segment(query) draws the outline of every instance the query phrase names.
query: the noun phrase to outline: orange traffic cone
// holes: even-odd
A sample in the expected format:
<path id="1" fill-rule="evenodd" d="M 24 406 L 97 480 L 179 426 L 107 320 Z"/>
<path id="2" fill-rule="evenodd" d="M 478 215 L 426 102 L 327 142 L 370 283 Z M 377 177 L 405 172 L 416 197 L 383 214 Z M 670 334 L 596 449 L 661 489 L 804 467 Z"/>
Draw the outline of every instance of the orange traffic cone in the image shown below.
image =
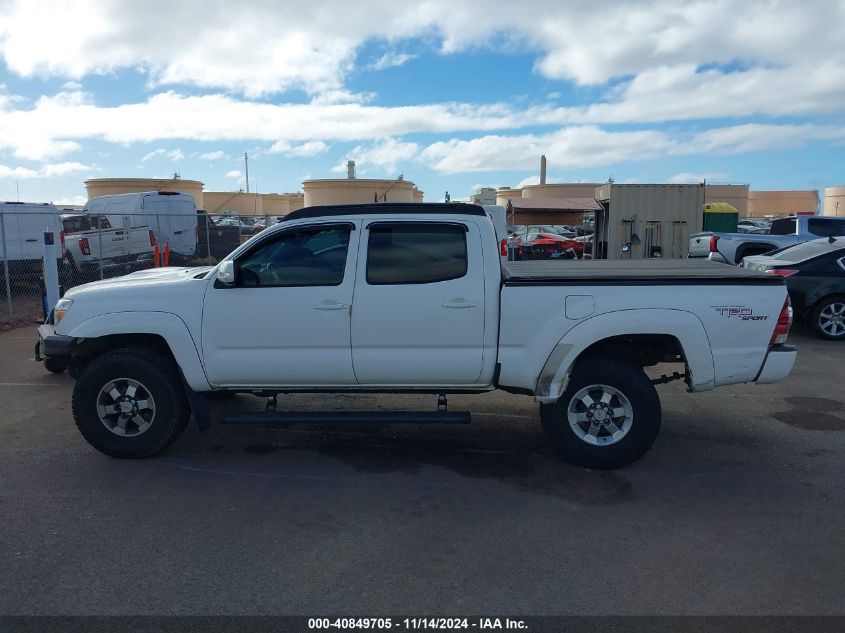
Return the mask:
<path id="1" fill-rule="evenodd" d="M 160 255 L 160 248 L 158 243 L 156 242 L 154 246 L 153 258 L 154 266 L 155 267 L 159 267 L 160 263 L 159 261 Z"/>
<path id="2" fill-rule="evenodd" d="M 169 241 L 166 241 L 164 250 L 163 255 L 163 263 L 162 265 L 166 267 L 169 266 L 169 262 L 170 250 Z"/>

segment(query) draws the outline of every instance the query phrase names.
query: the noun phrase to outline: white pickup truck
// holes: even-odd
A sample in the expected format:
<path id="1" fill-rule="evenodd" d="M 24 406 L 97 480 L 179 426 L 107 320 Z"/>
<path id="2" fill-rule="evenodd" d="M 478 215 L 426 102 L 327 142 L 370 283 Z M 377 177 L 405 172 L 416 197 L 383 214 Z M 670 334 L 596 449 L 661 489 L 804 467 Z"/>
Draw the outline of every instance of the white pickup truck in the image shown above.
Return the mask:
<path id="1" fill-rule="evenodd" d="M 62 235 L 64 254 L 70 281 L 77 283 L 84 280 L 102 276 L 109 277 L 114 276 L 115 271 L 122 273 L 149 266 L 153 258 L 155 238 L 149 227 L 113 227 L 105 216 L 84 214 L 63 214 L 61 217 L 63 230 Z"/>
<path id="2" fill-rule="evenodd" d="M 540 405 L 540 418 L 551 443 L 567 460 L 592 468 L 615 468 L 636 460 L 650 448 L 661 424 L 661 406 L 654 384 L 682 377 L 691 392 L 737 383 L 772 383 L 788 376 L 797 352 L 784 344 L 792 315 L 782 278 L 704 261 L 655 260 L 631 261 L 501 262 L 494 226 L 480 206 L 456 204 L 380 204 L 305 208 L 248 241 L 213 268 L 158 269 L 88 284 L 68 291 L 39 331 L 35 357 L 69 365 L 76 378 L 72 409 L 79 430 L 96 449 L 115 457 L 143 457 L 162 450 L 182 433 L 192 413 L 201 429 L 210 424 L 206 395 L 246 392 L 269 398 L 266 412 L 229 414 L 225 422 L 467 422 L 470 414 L 446 411 L 446 394 L 499 390 L 532 395 Z M 429 412 L 275 412 L 276 393 L 297 392 L 406 392 L 438 394 L 438 407 Z M 665 362 L 683 363 L 684 371 L 651 379 L 642 368 Z"/>

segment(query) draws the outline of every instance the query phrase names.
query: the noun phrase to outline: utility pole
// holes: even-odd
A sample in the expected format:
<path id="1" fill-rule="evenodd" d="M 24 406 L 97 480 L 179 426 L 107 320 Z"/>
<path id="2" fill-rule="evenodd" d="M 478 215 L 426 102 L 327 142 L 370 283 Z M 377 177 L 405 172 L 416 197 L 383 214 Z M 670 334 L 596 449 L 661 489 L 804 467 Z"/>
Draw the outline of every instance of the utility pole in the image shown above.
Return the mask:
<path id="1" fill-rule="evenodd" d="M 246 193 L 249 193 L 249 182 L 248 161 L 248 155 L 245 151 L 244 155 L 245 167 L 246 189 Z"/>
<path id="2" fill-rule="evenodd" d="M 19 180 L 15 180 L 17 202 L 20 202 L 19 183 Z"/>

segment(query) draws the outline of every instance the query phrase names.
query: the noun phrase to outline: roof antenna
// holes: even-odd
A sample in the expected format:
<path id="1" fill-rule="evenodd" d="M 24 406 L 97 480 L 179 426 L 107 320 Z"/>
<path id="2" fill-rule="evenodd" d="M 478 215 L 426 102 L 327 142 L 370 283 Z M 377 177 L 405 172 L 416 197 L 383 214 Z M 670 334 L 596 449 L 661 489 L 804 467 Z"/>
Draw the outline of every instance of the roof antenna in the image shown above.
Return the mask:
<path id="1" fill-rule="evenodd" d="M 833 236 L 829 236 L 828 239 L 828 243 L 831 244 L 835 243 L 836 241 L 836 240 Z"/>

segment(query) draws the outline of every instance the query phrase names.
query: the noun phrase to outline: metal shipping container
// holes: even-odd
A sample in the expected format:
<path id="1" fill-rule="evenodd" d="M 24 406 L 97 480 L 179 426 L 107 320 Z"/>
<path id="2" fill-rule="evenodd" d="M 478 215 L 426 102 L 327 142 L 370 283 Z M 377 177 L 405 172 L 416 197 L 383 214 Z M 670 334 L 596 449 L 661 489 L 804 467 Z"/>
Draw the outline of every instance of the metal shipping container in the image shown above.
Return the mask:
<path id="1" fill-rule="evenodd" d="M 604 209 L 596 213 L 596 235 L 593 249 L 599 258 L 615 259 L 686 258 L 690 234 L 702 231 L 704 195 L 704 185 L 622 184 L 610 183 L 597 188 L 595 197 Z"/>

